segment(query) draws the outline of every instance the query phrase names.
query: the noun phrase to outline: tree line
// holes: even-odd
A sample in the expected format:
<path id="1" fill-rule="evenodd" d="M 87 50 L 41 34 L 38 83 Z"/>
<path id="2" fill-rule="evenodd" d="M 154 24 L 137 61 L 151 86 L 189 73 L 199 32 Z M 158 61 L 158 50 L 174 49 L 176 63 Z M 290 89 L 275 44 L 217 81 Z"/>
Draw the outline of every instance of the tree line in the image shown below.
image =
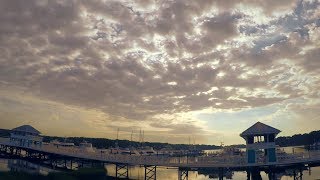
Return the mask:
<path id="1" fill-rule="evenodd" d="M 88 142 L 92 143 L 94 147 L 101 148 L 109 148 L 117 146 L 122 148 L 133 147 L 149 146 L 155 149 L 169 148 L 172 149 L 191 149 L 204 150 L 217 149 L 221 146 L 198 144 L 194 145 L 182 144 L 174 144 L 154 142 L 146 142 L 142 143 L 134 141 L 124 140 L 117 140 L 102 138 L 98 138 L 76 137 L 70 137 L 66 138 L 60 137 L 44 136 L 44 142 L 49 142 L 53 140 L 58 140 L 61 142 L 71 142 L 77 145 L 83 142 Z M 296 134 L 292 136 L 285 136 L 279 137 L 275 139 L 276 144 L 282 147 L 291 146 L 308 146 L 320 141 L 320 130 L 318 131 L 313 131 L 309 133 L 301 134 Z M 0 129 L 0 137 L 10 137 L 10 130 L 4 129 Z M 234 147 L 244 147 L 244 145 L 234 145 Z"/>
<path id="2" fill-rule="evenodd" d="M 320 140 L 320 131 L 311 131 L 313 132 L 302 134 L 298 134 L 291 136 L 285 136 L 276 138 L 276 144 L 282 147 L 291 146 L 306 146 L 314 144 L 315 142 L 319 142 Z"/>
<path id="3" fill-rule="evenodd" d="M 143 143 L 135 141 L 123 140 L 117 140 L 102 138 L 98 138 L 76 137 L 67 137 L 69 138 L 58 137 L 44 136 L 43 142 L 49 142 L 54 140 L 58 140 L 60 142 L 64 142 L 73 143 L 78 146 L 79 144 L 83 142 L 87 142 L 92 143 L 93 146 L 100 149 L 107 148 L 105 149 L 110 148 L 118 146 L 118 147 L 122 148 L 135 147 L 133 148 L 143 147 L 147 146 L 152 147 L 156 150 L 159 150 L 165 148 L 177 150 L 186 149 L 191 149 L 204 150 L 217 149 L 221 147 L 214 145 L 195 144 L 197 145 L 181 144 L 174 144 L 155 142 L 143 142 Z"/>

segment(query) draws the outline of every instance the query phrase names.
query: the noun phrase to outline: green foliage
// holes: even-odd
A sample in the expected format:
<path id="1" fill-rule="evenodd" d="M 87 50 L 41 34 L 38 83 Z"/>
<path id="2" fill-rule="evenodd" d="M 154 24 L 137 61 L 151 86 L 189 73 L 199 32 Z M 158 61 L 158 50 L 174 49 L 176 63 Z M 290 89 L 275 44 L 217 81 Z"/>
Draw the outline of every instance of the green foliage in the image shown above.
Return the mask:
<path id="1" fill-rule="evenodd" d="M 0 137 L 2 137 L 6 138 L 10 137 L 10 130 L 4 129 L 0 129 Z"/>
<path id="2" fill-rule="evenodd" d="M 138 147 L 142 146 L 140 142 L 131 141 L 127 140 L 116 140 L 101 138 L 72 137 L 65 138 L 63 137 L 58 137 L 44 136 L 44 142 L 49 142 L 56 139 L 62 142 L 64 141 L 68 142 L 72 142 L 78 145 L 82 142 L 86 141 L 92 143 L 94 147 L 99 148 L 108 148 L 115 147 L 116 141 L 120 147 L 124 148 L 129 147 Z M 276 144 L 283 147 L 290 146 L 301 146 L 305 145 L 305 146 L 313 144 L 315 142 L 320 140 L 320 131 L 314 131 L 309 133 L 303 134 L 297 134 L 292 136 L 288 136 L 280 137 L 276 138 Z M 148 146 L 152 147 L 157 150 L 164 148 L 168 148 L 177 150 L 190 149 L 204 150 L 219 149 L 219 146 L 211 145 L 198 145 L 200 144 L 190 146 L 186 144 L 174 144 L 154 142 L 144 142 L 143 146 Z M 10 137 L 10 130 L 0 129 L 0 137 Z M 233 145 L 236 147 L 246 147 L 243 145 Z"/>
<path id="3" fill-rule="evenodd" d="M 320 141 L 320 131 L 311 131 L 313 132 L 302 134 L 297 134 L 292 136 L 278 137 L 276 140 L 276 144 L 283 147 L 290 146 L 307 146 L 312 144 L 316 142 L 316 141 Z"/>
<path id="4" fill-rule="evenodd" d="M 126 140 L 114 140 L 102 138 L 96 138 L 76 137 L 70 137 L 66 138 L 60 137 L 55 137 L 45 136 L 43 140 L 45 141 L 43 142 L 49 142 L 56 139 L 62 142 L 71 142 L 77 145 L 84 141 L 92 143 L 94 147 L 99 148 L 108 148 L 115 147 L 115 144 L 118 143 L 118 146 L 123 148 L 132 147 L 148 146 L 152 147 L 157 150 L 164 148 L 168 148 L 178 150 L 185 149 L 185 150 L 189 149 L 206 150 L 216 149 L 220 148 L 219 146 L 211 145 L 201 145 L 197 144 L 197 145 L 177 144 L 162 143 L 156 142 L 145 142 L 142 144 L 139 142 L 132 141 Z"/>

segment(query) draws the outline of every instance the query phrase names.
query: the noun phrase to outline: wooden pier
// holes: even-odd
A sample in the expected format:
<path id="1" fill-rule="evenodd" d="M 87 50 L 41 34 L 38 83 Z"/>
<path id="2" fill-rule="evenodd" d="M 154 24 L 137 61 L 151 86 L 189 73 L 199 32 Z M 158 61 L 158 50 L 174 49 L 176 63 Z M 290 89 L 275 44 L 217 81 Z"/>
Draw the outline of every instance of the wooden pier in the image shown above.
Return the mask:
<path id="1" fill-rule="evenodd" d="M 78 147 L 74 146 L 62 146 L 58 143 L 51 143 L 47 144 L 42 142 L 42 138 L 39 131 L 29 125 L 25 125 L 12 129 L 10 139 L 0 139 L 0 153 L 15 158 L 22 158 L 44 164 L 48 164 L 53 168 L 61 168 L 73 170 L 89 165 L 94 166 L 104 166 L 108 164 L 114 165 L 115 169 L 115 177 L 120 178 L 129 179 L 129 167 L 136 166 L 144 167 L 144 175 L 145 179 L 157 179 L 157 167 L 161 167 L 174 168 L 178 169 L 178 179 L 188 179 L 190 170 L 216 171 L 219 175 L 219 179 L 223 179 L 224 171 L 247 171 L 248 178 L 257 176 L 258 172 L 263 171 L 267 172 L 271 180 L 276 170 L 299 167 L 300 171 L 295 174 L 295 177 L 302 177 L 302 168 L 316 166 L 320 164 L 320 151 L 310 151 L 303 153 L 288 154 L 277 150 L 275 142 L 275 137 L 281 131 L 260 122 L 258 122 L 240 134 L 246 141 L 246 155 L 230 155 L 226 154 L 217 156 L 200 156 L 172 157 L 152 155 L 144 155 L 136 154 L 132 155 L 126 154 L 112 154 L 105 151 L 106 150 L 93 149 L 91 144 L 84 143 Z"/>
<path id="2" fill-rule="evenodd" d="M 263 170 L 301 166 L 305 167 L 306 166 L 311 167 L 320 164 L 320 151 L 314 151 L 306 153 L 278 155 L 278 159 L 277 162 L 271 163 L 246 163 L 246 156 L 234 156 L 212 157 L 208 156 L 198 157 L 188 157 L 188 159 L 180 159 L 176 157 L 148 156 L 132 155 L 110 154 L 103 153 L 102 151 L 97 150 L 94 152 L 87 152 L 75 147 L 69 147 L 65 148 L 52 145 L 53 144 L 30 147 L 26 147 L 13 144 L 9 142 L 0 142 L 0 150 L 2 154 L 7 154 L 11 156 L 29 159 L 33 160 L 50 162 L 50 165 L 57 168 L 62 167 L 69 169 L 75 169 L 81 167 L 85 164 L 98 165 L 112 164 L 115 165 L 116 172 L 115 177 L 129 179 L 128 166 L 140 166 L 145 168 L 145 179 L 156 179 L 156 167 L 173 167 L 178 169 L 180 179 L 188 179 L 188 171 L 201 168 L 211 168 L 220 170 L 227 169 L 237 171 L 237 170 L 246 171 L 253 169 L 259 169 Z"/>

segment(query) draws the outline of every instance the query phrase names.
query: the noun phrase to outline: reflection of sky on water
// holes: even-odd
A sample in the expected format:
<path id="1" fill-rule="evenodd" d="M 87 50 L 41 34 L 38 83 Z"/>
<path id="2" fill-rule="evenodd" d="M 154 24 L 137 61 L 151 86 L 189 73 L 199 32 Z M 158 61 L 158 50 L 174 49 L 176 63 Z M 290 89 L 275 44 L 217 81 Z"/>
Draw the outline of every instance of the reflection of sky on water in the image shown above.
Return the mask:
<path id="1" fill-rule="evenodd" d="M 9 171 L 10 169 L 8 167 L 8 160 L 6 159 L 0 159 L 0 172 L 5 171 Z"/>
<path id="2" fill-rule="evenodd" d="M 21 166 L 20 170 L 26 171 L 30 173 L 35 173 L 35 167 L 37 172 L 45 175 L 54 170 L 32 163 L 27 162 L 20 160 L 9 160 L 0 158 L 0 172 L 12 170 L 13 166 L 15 168 Z M 178 170 L 173 168 L 157 167 L 157 180 L 174 180 L 178 179 Z M 208 174 L 201 174 L 196 171 L 189 171 L 189 180 L 203 180 L 218 179 L 216 174 L 212 173 Z M 133 179 L 144 179 L 144 167 L 129 167 L 129 176 Z M 307 170 L 303 171 L 303 179 L 320 179 L 320 167 L 313 167 L 310 172 Z M 293 170 L 288 169 L 286 172 L 277 174 L 277 177 L 282 180 L 293 179 Z M 246 180 L 247 176 L 246 172 L 233 172 L 232 179 L 241 180 Z M 108 175 L 115 176 L 115 165 L 107 165 L 106 167 Z M 260 172 L 261 176 L 263 180 L 268 180 L 268 175 L 264 172 Z M 291 148 L 286 148 L 286 150 L 293 149 Z"/>
<path id="3" fill-rule="evenodd" d="M 161 167 L 157 168 L 157 179 L 160 180 L 177 180 L 178 178 L 178 170 L 176 169 L 168 169 L 164 167 Z M 196 171 L 189 171 L 189 180 L 205 180 L 218 179 L 218 174 L 210 174 L 203 175 L 205 174 L 200 174 Z M 303 179 L 319 179 L 320 177 L 320 167 L 314 167 L 310 169 L 312 170 L 310 175 L 308 170 L 303 171 Z M 129 169 L 129 176 L 133 179 L 144 179 L 144 168 L 135 167 Z M 293 179 L 293 170 L 289 169 L 291 170 L 286 170 L 286 172 L 280 173 L 278 173 L 276 177 L 282 180 Z M 234 172 L 232 178 L 232 179 L 239 180 L 246 180 L 247 176 L 246 172 Z M 109 165 L 108 167 L 107 165 L 108 175 L 115 176 L 115 166 L 113 165 Z M 263 180 L 268 180 L 268 176 L 264 171 L 260 172 L 260 173 Z M 226 179 L 226 177 L 223 178 Z"/>
<path id="4" fill-rule="evenodd" d="M 23 172 L 27 172 L 33 174 L 37 174 L 48 175 L 49 172 L 57 171 L 34 163 L 33 163 L 22 160 L 16 159 L 1 159 L 0 157 L 0 171 L 12 171 Z"/>

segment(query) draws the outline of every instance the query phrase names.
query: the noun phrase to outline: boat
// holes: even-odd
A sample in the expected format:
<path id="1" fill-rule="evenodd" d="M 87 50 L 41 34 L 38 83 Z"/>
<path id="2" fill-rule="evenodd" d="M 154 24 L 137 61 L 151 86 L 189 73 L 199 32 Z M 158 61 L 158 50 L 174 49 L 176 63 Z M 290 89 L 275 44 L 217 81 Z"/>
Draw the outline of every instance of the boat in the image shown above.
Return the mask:
<path id="1" fill-rule="evenodd" d="M 54 140 L 49 143 L 51 144 L 57 147 L 57 148 L 62 147 L 73 147 L 76 145 L 73 143 L 61 142 L 57 140 Z"/>
<path id="2" fill-rule="evenodd" d="M 110 148 L 109 151 L 110 154 L 121 154 L 125 155 L 123 154 L 129 155 L 136 154 L 128 148 L 123 148 L 117 147 L 115 148 Z"/>
<path id="3" fill-rule="evenodd" d="M 311 145 L 309 147 L 310 150 L 319 150 L 320 148 L 320 141 L 316 141 L 318 142 L 315 142 Z"/>
<path id="4" fill-rule="evenodd" d="M 157 155 L 156 151 L 151 147 L 146 146 L 144 147 L 143 147 L 139 149 L 137 149 L 141 156 L 142 155 L 149 155 L 147 156 L 153 155 Z"/>
<path id="5" fill-rule="evenodd" d="M 238 156 L 242 154 L 242 150 L 241 152 L 240 148 L 230 147 L 223 147 L 222 152 L 221 154 L 224 155 L 231 155 Z"/>
<path id="6" fill-rule="evenodd" d="M 90 152 L 95 152 L 95 150 L 92 145 L 92 144 L 85 141 L 79 144 L 79 148 L 83 151 Z"/>

